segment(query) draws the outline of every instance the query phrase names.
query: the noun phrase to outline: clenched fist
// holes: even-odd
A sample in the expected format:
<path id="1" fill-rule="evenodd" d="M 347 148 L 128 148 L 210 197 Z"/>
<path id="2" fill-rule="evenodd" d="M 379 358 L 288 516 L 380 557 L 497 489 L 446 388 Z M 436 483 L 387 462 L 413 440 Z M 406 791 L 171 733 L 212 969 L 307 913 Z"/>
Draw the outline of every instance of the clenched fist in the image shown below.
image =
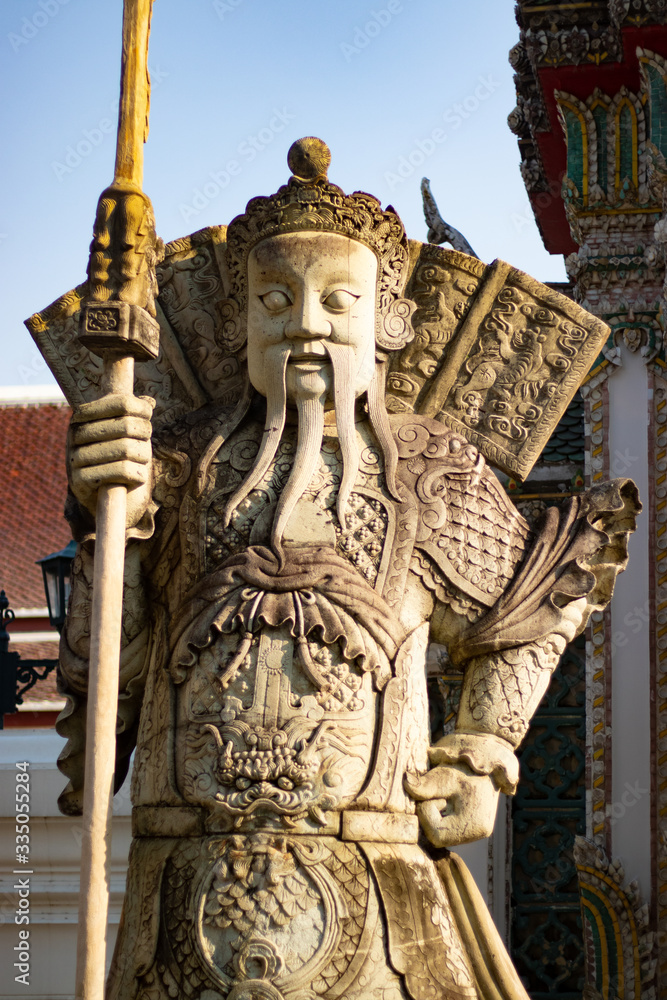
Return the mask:
<path id="1" fill-rule="evenodd" d="M 449 764 L 435 767 L 422 776 L 407 774 L 404 780 L 406 791 L 417 802 L 417 812 L 421 826 L 428 840 L 436 847 L 451 847 L 471 842 L 489 836 L 493 832 L 499 794 L 499 789 L 492 776 L 474 773 L 464 764 Z"/>
<path id="2" fill-rule="evenodd" d="M 140 521 L 150 504 L 152 483 L 151 416 L 155 402 L 152 398 L 120 394 L 110 394 L 98 400 L 81 405 L 74 413 L 71 421 L 68 454 L 71 489 L 78 500 L 94 517 L 99 489 L 102 485 L 120 484 L 127 487 L 127 527 L 133 527 Z"/>

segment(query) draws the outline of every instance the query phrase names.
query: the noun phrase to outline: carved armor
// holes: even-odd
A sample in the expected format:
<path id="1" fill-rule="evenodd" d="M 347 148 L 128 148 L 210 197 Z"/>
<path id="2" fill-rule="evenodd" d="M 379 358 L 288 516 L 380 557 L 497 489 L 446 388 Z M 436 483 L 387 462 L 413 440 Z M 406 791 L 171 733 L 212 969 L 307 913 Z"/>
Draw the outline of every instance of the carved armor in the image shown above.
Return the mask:
<path id="1" fill-rule="evenodd" d="M 155 442 L 164 463 L 156 491 L 155 529 L 137 529 L 150 537 L 130 542 L 141 556 L 143 600 L 130 589 L 120 714 L 124 734 L 138 733 L 133 793 L 136 841 L 130 867 L 144 888 L 129 899 L 109 989 L 112 1000 L 155 1000 L 170 996 L 342 997 L 478 996 L 478 985 L 451 906 L 433 863 L 418 846 L 415 803 L 404 790 L 403 775 L 428 768 L 429 740 L 424 667 L 429 634 L 455 651 L 474 634 L 516 575 L 536 541 L 473 445 L 435 421 L 410 415 L 394 419 L 403 502 L 392 500 L 383 483 L 382 459 L 364 422 L 357 424 L 362 460 L 344 525 L 339 523 L 335 503 L 342 468 L 335 428 L 323 440 L 320 468 L 293 517 L 312 520 L 306 544 L 286 546 L 283 567 L 265 543 L 275 504 L 292 466 L 295 437 L 288 427 L 274 463 L 225 529 L 220 518 L 226 498 L 254 460 L 263 422 L 251 413 L 222 443 L 211 461 L 203 491 L 196 454 L 202 424 L 193 415 Z M 517 771 L 511 748 L 519 741 L 560 650 L 556 618 L 553 633 L 496 654 L 471 657 L 457 736 L 431 751 L 431 763 L 465 762 L 474 773 L 488 773 L 508 793 L 516 787 Z M 572 561 L 599 545 L 600 532 L 584 517 L 576 523 L 577 552 L 562 546 L 558 553 L 570 596 L 586 591 L 592 606 L 607 577 Z M 85 638 L 76 627 L 88 615 L 83 546 L 63 648 L 63 674 L 75 703 L 76 666 L 85 653 Z M 410 937 L 424 909 L 439 916 L 427 925 L 438 959 L 423 965 L 426 944 L 416 952 L 393 923 L 400 917 Z M 595 515 L 613 525 L 633 502 L 633 489 L 622 483 L 608 490 Z M 80 784 L 81 706 L 59 728 L 71 740 L 63 768 Z M 65 808 L 76 805 L 76 789 L 64 793 Z M 139 722 L 137 689 L 146 686 Z M 544 567 L 533 572 L 533 594 Z"/>

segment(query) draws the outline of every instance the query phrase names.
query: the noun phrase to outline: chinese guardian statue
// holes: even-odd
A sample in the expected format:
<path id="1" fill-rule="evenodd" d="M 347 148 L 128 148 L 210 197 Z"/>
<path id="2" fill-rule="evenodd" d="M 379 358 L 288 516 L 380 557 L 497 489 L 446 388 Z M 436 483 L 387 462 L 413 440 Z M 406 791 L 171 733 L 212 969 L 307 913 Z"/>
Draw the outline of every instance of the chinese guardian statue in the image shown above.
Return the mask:
<path id="1" fill-rule="evenodd" d="M 363 192 L 347 195 L 327 179 L 329 151 L 313 137 L 291 147 L 289 181 L 270 197 L 256 197 L 228 227 L 211 227 L 158 249 L 148 267 L 158 280 L 153 310 L 160 328 L 160 356 L 137 365 L 136 395 L 99 395 L 100 359 L 74 341 L 83 285 L 28 323 L 74 408 L 69 447 L 69 517 L 78 543 L 68 621 L 62 638 L 60 683 L 69 700 L 57 727 L 68 741 L 59 765 L 70 781 L 59 802 L 67 815 L 81 812 L 96 492 L 102 483 L 123 483 L 129 487 L 116 777 L 119 788 L 132 755 L 133 839 L 124 911 L 107 989 L 108 1000 L 492 1000 L 527 997 L 466 867 L 449 849 L 491 834 L 499 793 L 513 795 L 519 778 L 516 751 L 565 646 L 609 600 L 640 502 L 631 480 L 618 480 L 575 496 L 530 527 L 508 498 L 492 467 L 525 477 L 606 339 L 606 327 L 566 298 L 500 261 L 487 267 L 471 256 L 407 239 L 397 213 Z M 430 745 L 425 664 L 431 642 L 442 643 L 465 676 L 456 732 Z"/>

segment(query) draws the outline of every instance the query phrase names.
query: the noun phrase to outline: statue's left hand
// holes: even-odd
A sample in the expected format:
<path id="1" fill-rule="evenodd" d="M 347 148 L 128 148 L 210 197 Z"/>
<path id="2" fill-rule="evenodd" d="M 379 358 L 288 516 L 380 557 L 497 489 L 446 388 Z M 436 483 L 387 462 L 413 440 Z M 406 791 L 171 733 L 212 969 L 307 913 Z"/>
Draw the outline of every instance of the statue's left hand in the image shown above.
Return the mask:
<path id="1" fill-rule="evenodd" d="M 69 439 L 69 476 L 71 489 L 77 499 L 95 517 L 99 487 L 120 484 L 127 487 L 126 528 L 137 525 L 150 505 L 152 481 L 151 418 L 155 401 L 151 398 L 116 393 L 79 405 L 72 417 Z"/>
<path id="2" fill-rule="evenodd" d="M 417 804 L 417 812 L 421 826 L 428 840 L 436 847 L 450 847 L 475 841 L 490 835 L 494 826 L 499 793 L 499 788 L 491 775 L 475 774 L 464 763 L 436 766 L 422 776 L 408 773 L 404 780 L 405 789 Z"/>

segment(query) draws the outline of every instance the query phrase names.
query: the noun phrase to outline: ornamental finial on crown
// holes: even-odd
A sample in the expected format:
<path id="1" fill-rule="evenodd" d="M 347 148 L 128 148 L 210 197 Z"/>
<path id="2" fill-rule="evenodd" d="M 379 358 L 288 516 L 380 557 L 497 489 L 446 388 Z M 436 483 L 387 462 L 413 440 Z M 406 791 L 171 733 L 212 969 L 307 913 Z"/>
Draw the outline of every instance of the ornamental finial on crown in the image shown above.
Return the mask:
<path id="1" fill-rule="evenodd" d="M 294 142 L 288 151 L 287 162 L 293 176 L 302 181 L 310 183 L 320 180 L 327 180 L 327 174 L 331 159 L 330 149 L 324 141 L 316 137 L 305 137 Z"/>

